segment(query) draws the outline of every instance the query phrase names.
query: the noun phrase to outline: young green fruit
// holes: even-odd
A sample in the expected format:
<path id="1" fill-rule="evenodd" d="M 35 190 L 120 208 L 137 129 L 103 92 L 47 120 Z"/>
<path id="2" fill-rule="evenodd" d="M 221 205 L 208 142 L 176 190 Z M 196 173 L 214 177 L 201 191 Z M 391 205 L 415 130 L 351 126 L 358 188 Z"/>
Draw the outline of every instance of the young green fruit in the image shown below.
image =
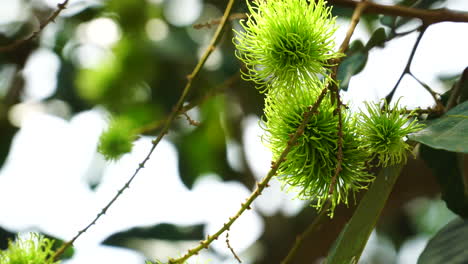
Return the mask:
<path id="1" fill-rule="evenodd" d="M 330 212 L 331 216 L 335 207 L 341 203 L 348 203 L 349 194 L 366 187 L 373 177 L 365 171 L 365 162 L 368 158 L 366 153 L 358 149 L 360 143 L 356 134 L 356 123 L 344 112 L 343 127 L 343 152 L 342 169 L 335 179 L 335 172 L 338 161 L 337 155 L 338 149 L 338 117 L 335 113 L 336 106 L 332 105 L 328 99 L 324 99 L 318 108 L 318 112 L 313 115 L 307 124 L 303 134 L 299 136 L 297 143 L 293 145 L 285 160 L 279 165 L 278 174 L 281 181 L 298 191 L 298 198 L 316 201 L 314 206 L 320 209 L 329 198 L 331 202 Z M 287 145 L 290 138 L 295 132 L 303 120 L 303 113 L 316 102 L 319 91 L 326 84 L 319 82 L 314 82 L 315 87 L 309 87 L 305 90 L 293 94 L 284 92 L 285 93 L 268 94 L 265 103 L 265 121 L 264 128 L 266 132 L 264 139 L 273 152 L 273 159 L 277 159 Z"/>
<path id="2" fill-rule="evenodd" d="M 135 133 L 134 127 L 133 123 L 129 120 L 124 118 L 117 118 L 112 120 L 107 130 L 102 133 L 100 137 L 98 147 L 98 151 L 104 156 L 106 160 L 115 161 L 121 158 L 121 156 L 131 151 L 133 147 L 133 141 L 138 137 Z"/>
<path id="3" fill-rule="evenodd" d="M 36 233 L 31 233 L 29 238 L 24 238 L 18 237 L 15 242 L 9 241 L 7 250 L 0 251 L 0 263 L 3 264 L 57 264 L 61 261 L 54 261 L 52 256 L 54 255 L 54 251 L 52 249 L 54 243 L 52 240 L 45 238 L 41 235 Z"/>
<path id="4" fill-rule="evenodd" d="M 399 108 L 397 102 L 394 107 L 389 107 L 385 101 L 382 110 L 379 103 L 369 103 L 365 102 L 367 113 L 361 112 L 359 116 L 359 133 L 362 137 L 362 142 L 361 149 L 368 152 L 371 159 L 377 158 L 378 162 L 377 166 L 383 166 L 385 167 L 399 163 L 406 163 L 408 151 L 411 150 L 411 146 L 406 142 L 406 136 L 423 128 L 423 125 L 418 123 L 416 119 L 410 121 L 409 119 L 414 113 L 407 114 L 405 109 Z"/>
<path id="5" fill-rule="evenodd" d="M 247 5 L 250 12 L 247 21 L 241 21 L 241 25 L 245 31 L 237 32 L 234 41 L 237 48 L 236 56 L 245 63 L 247 71 L 242 73 L 245 79 L 254 81 L 263 90 L 274 90 L 275 86 L 271 85 L 272 82 L 281 82 L 280 87 L 296 87 L 317 79 L 319 75 L 326 76 L 330 60 L 342 56 L 334 50 L 333 34 L 336 30 L 335 19 L 331 17 L 331 8 L 326 6 L 326 1 L 322 0 L 315 1 L 295 0 L 283 0 L 267 1 L 257 0 L 255 1 L 247 1 Z"/>

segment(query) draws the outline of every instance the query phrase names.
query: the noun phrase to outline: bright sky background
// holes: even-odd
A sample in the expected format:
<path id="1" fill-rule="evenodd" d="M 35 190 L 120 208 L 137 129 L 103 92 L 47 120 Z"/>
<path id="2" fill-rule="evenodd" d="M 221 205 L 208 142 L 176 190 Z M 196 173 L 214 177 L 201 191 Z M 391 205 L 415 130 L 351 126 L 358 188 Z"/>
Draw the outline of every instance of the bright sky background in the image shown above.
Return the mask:
<path id="1" fill-rule="evenodd" d="M 44 48 L 35 52 L 26 65 L 24 72 L 26 83 L 25 101 L 12 109 L 10 117 L 21 129 L 15 137 L 8 160 L 0 171 L 0 201 L 13 201 L 0 204 L 0 226 L 14 231 L 39 230 L 66 240 L 70 239 L 94 217 L 131 175 L 151 147 L 151 138 L 143 137 L 136 142 L 134 150 L 116 163 L 106 163 L 95 151 L 99 135 L 106 125 L 106 113 L 101 109 L 95 109 L 77 114 L 69 121 L 48 113 L 51 109 L 60 110 L 66 117 L 68 108 L 62 101 L 45 104 L 39 101 L 55 92 L 59 60 L 53 52 Z M 215 231 L 235 212 L 250 192 L 238 182 L 221 182 L 217 175 L 207 175 L 197 182 L 192 190 L 188 190 L 181 182 L 178 174 L 176 149 L 170 142 L 163 140 L 144 169 L 131 186 L 104 217 L 92 229 L 76 242 L 76 256 L 63 264 L 97 263 L 130 264 L 143 264 L 144 256 L 134 251 L 98 245 L 102 240 L 113 233 L 137 226 L 149 226 L 166 222 L 184 225 L 207 223 L 206 234 Z M 459 74 L 468 64 L 468 33 L 468 24 L 441 23 L 430 28 L 422 40 L 412 67 L 413 73 L 437 91 L 442 87 L 436 76 Z M 416 38 L 416 33 L 390 42 L 384 49 L 377 48 L 372 50 L 365 70 L 353 78 L 346 96 L 352 107 L 358 107 L 363 100 L 376 100 L 385 96 L 394 85 L 403 69 L 412 46 Z M 292 199 L 295 195 L 282 192 L 278 182 L 273 181 L 270 188 L 255 202 L 254 210 L 246 212 L 230 231 L 230 242 L 245 263 L 249 263 L 260 251 L 254 243 L 263 232 L 263 223 L 259 214 L 271 215 L 279 211 L 287 215 L 294 215 L 303 207 L 303 202 Z M 99 18 L 80 26 L 75 39 L 86 44 L 76 58 L 83 67 L 92 67 L 109 53 L 106 49 L 121 38 L 119 26 L 109 18 Z M 249 165 L 259 180 L 268 172 L 271 156 L 260 141 L 261 132 L 257 117 L 249 116 L 244 121 L 245 143 Z M 165 0 L 164 14 L 169 23 L 178 26 L 188 26 L 204 12 L 202 0 Z M 432 105 L 432 97 L 408 76 L 399 87 L 395 98 L 403 96 L 401 103 L 410 107 L 426 107 Z M 145 251 L 153 258 L 173 257 L 197 242 L 166 244 L 161 241 L 153 241 Z M 0 24 L 17 19 L 25 19 L 28 12 L 20 0 L 2 0 L 0 11 Z M 232 263 L 231 256 L 222 239 L 213 246 L 218 255 L 205 252 L 189 263 L 199 263 L 206 258 L 215 263 Z M 168 25 L 162 20 L 156 19 L 148 22 L 146 30 L 151 40 L 160 42 L 168 33 Z M 428 238 L 417 238 L 397 258 L 399 263 L 412 263 Z M 86 182 L 94 169 L 104 169 L 102 182 L 95 192 L 88 189 Z M 72 1 L 68 16 L 88 5 L 100 1 Z M 462 0 L 453 0 L 448 7 L 468 11 L 468 4 Z M 46 28 L 42 41 L 53 41 L 54 23 Z M 339 20 L 341 27 L 336 36 L 339 44 L 347 29 L 347 22 Z M 359 26 L 353 39 L 368 40 L 368 34 Z M 206 68 L 214 70 L 222 57 L 219 52 Z M 384 244 L 378 235 L 374 234 L 369 248 Z M 188 32 L 203 47 L 207 37 Z M 32 0 L 37 4 L 57 5 L 55 0 Z M 236 159 L 235 146 L 228 146 L 234 164 Z M 209 5 L 211 12 L 222 12 Z M 161 4 L 162 0 L 150 0 L 154 4 Z M 155 247 L 167 249 L 155 252 Z M 390 4 L 394 1 L 375 1 Z"/>

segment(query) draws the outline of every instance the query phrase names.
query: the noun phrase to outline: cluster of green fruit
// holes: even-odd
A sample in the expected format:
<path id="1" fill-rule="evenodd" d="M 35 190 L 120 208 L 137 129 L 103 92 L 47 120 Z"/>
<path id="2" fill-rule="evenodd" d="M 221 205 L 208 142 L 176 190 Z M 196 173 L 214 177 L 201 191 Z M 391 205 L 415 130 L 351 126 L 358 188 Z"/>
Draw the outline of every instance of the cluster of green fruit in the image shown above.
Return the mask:
<path id="1" fill-rule="evenodd" d="M 331 62 L 336 61 L 344 55 L 335 50 L 333 36 L 337 28 L 335 20 L 331 15 L 331 9 L 324 0 L 313 1 L 297 0 L 282 0 L 280 1 L 247 1 L 250 14 L 246 20 L 240 22 L 244 30 L 237 32 L 234 41 L 238 51 L 236 55 L 246 66 L 243 77 L 256 83 L 260 92 L 266 94 L 264 113 L 264 140 L 273 153 L 273 159 L 278 159 L 303 120 L 303 115 L 317 100 L 322 91 L 335 82 L 330 76 Z M 322 208 L 327 201 L 331 201 L 330 216 L 337 204 L 348 203 L 349 194 L 366 187 L 374 178 L 368 171 L 368 166 L 374 159 L 378 159 L 378 166 L 387 166 L 405 161 L 410 147 L 405 140 L 406 135 L 421 128 L 415 121 L 409 122 L 409 114 L 396 106 L 391 109 L 385 102 L 382 108 L 379 104 L 366 104 L 366 113 L 352 113 L 346 108 L 338 110 L 337 103 L 327 99 L 323 100 L 283 162 L 279 166 L 277 175 L 287 188 L 297 189 L 299 198 L 311 200 L 318 209 Z M 339 145 L 342 149 L 342 158 L 337 156 Z M 341 129 L 339 124 L 340 120 L 337 111 L 341 111 Z M 337 166 L 341 167 L 337 175 Z"/>

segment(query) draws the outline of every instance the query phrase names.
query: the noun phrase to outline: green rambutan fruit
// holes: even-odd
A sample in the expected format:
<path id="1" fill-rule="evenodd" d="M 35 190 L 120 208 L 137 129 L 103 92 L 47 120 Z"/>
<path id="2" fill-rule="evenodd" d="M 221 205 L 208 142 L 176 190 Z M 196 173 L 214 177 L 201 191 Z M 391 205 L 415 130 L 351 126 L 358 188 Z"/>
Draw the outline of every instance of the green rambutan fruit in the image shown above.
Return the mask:
<path id="1" fill-rule="evenodd" d="M 318 112 L 313 115 L 307 124 L 303 134 L 299 136 L 296 144 L 292 146 L 285 160 L 279 165 L 278 172 L 279 180 L 297 191 L 300 199 L 315 200 L 313 206 L 320 209 L 329 198 L 331 202 L 330 212 L 332 216 L 335 206 L 341 203 L 348 203 L 349 194 L 366 187 L 373 178 L 366 170 L 365 162 L 368 158 L 367 153 L 362 151 L 358 148 L 360 143 L 356 134 L 356 122 L 344 112 L 342 121 L 343 141 L 342 147 L 343 152 L 342 169 L 335 179 L 335 173 L 338 161 L 337 155 L 338 149 L 338 117 L 335 113 L 336 106 L 331 104 L 330 100 L 324 99 L 318 108 Z M 268 146 L 272 150 L 274 161 L 278 158 L 287 145 L 290 138 L 296 131 L 303 120 L 303 113 L 316 102 L 319 92 L 327 84 L 318 81 L 312 84 L 316 87 L 309 87 L 305 90 L 299 91 L 293 94 L 284 92 L 272 94 L 268 93 L 265 102 L 265 116 L 264 129 L 266 133 L 263 138 Z"/>
<path id="2" fill-rule="evenodd" d="M 261 90 L 274 89 L 270 82 L 279 82 L 289 85 L 306 83 L 312 80 L 318 80 L 320 75 L 326 76 L 328 71 L 326 67 L 330 66 L 330 60 L 342 56 L 334 50 L 333 34 L 336 30 L 335 19 L 331 17 L 331 7 L 327 7 L 324 0 L 313 1 L 299 0 L 285 0 L 265 1 L 258 0 L 247 3 L 250 13 L 247 20 L 240 23 L 245 31 L 237 32 L 234 42 L 237 49 L 236 56 L 245 63 L 247 71 L 243 72 L 243 77 L 247 80 L 251 80 L 258 84 Z"/>
<path id="3" fill-rule="evenodd" d="M 385 101 L 382 110 L 379 103 L 369 103 L 365 103 L 367 113 L 361 112 L 359 116 L 358 131 L 362 138 L 362 142 L 361 149 L 368 152 L 371 159 L 377 158 L 378 162 L 377 166 L 382 166 L 386 167 L 392 165 L 400 163 L 406 163 L 407 159 L 407 153 L 411 150 L 411 146 L 406 141 L 406 136 L 423 128 L 422 124 L 418 123 L 416 119 L 411 121 L 409 120 L 413 113 L 408 114 L 406 110 L 398 107 L 398 101 L 392 109 Z"/>
<path id="4" fill-rule="evenodd" d="M 133 147 L 133 143 L 137 138 L 135 131 L 134 124 L 129 119 L 123 118 L 116 118 L 111 121 L 109 126 L 107 130 L 102 133 L 99 139 L 98 150 L 105 158 L 106 160 L 113 161 L 120 159 L 122 155 L 131 152 Z"/>
<path id="5" fill-rule="evenodd" d="M 54 261 L 53 257 L 54 253 L 53 248 L 54 241 L 43 236 L 37 233 L 30 233 L 29 238 L 23 237 L 18 237 L 15 242 L 9 241 L 7 250 L 0 251 L 0 263 L 5 264 L 57 264 L 61 261 Z"/>

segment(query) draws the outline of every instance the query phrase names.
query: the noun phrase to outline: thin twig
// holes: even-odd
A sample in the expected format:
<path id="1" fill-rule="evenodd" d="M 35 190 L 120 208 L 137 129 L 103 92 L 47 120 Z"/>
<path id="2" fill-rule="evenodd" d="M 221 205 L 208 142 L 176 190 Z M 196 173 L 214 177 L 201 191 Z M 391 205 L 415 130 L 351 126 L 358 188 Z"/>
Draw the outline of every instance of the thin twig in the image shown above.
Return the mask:
<path id="1" fill-rule="evenodd" d="M 183 263 L 192 256 L 197 254 L 203 249 L 208 248 L 211 243 L 215 240 L 218 239 L 221 234 L 230 229 L 231 225 L 240 217 L 245 210 L 251 209 L 251 205 L 256 198 L 261 195 L 262 191 L 267 187 L 270 180 L 276 173 L 281 163 L 283 162 L 290 151 L 292 146 L 296 143 L 297 139 L 303 134 L 306 126 L 310 119 L 316 112 L 323 99 L 327 93 L 328 89 L 326 86 L 322 91 L 314 105 L 308 107 L 308 110 L 304 114 L 304 118 L 297 130 L 290 138 L 285 148 L 279 157 L 276 162 L 272 162 L 271 170 L 268 173 L 257 185 L 255 191 L 247 198 L 245 202 L 241 204 L 241 207 L 235 215 L 229 218 L 229 219 L 217 232 L 212 235 L 208 235 L 206 239 L 200 242 L 198 246 L 188 250 L 182 257 L 175 259 L 169 259 L 168 264 L 178 264 Z"/>
<path id="2" fill-rule="evenodd" d="M 342 170 L 343 154 L 343 125 L 342 108 L 344 105 L 341 100 L 340 93 L 336 82 L 335 81 L 331 83 L 331 91 L 334 95 L 333 97 L 336 101 L 336 111 L 338 115 L 338 138 L 337 142 L 338 148 L 336 155 L 337 155 L 337 163 L 334 174 L 332 177 L 329 188 L 329 195 L 332 195 L 334 191 L 337 179 L 337 178 Z M 350 40 L 359 21 L 362 14 L 370 3 L 366 0 L 362 0 L 357 6 L 353 13 L 349 28 L 345 37 L 339 49 L 340 53 L 345 53 L 348 49 Z M 332 69 L 331 78 L 336 81 L 339 62 L 343 59 L 341 57 L 334 65 Z"/>
<path id="3" fill-rule="evenodd" d="M 366 0 L 357 3 L 356 7 L 353 13 L 348 30 L 344 39 L 340 46 L 339 51 L 344 54 L 347 50 L 349 46 L 350 40 L 359 21 L 361 16 L 367 9 L 371 3 Z M 334 66 L 335 70 L 337 70 L 338 66 Z"/>
<path id="4" fill-rule="evenodd" d="M 423 24 L 420 28 L 420 32 L 413 46 L 409 57 L 404 69 L 399 78 L 397 82 L 385 99 L 388 105 L 391 102 L 396 91 L 403 78 L 408 72 L 409 75 L 411 66 L 414 56 L 422 38 L 428 27 L 428 25 Z M 432 91 L 431 89 L 428 90 Z M 438 102 L 438 100 L 435 101 Z"/>
<path id="5" fill-rule="evenodd" d="M 192 82 L 198 74 L 211 53 L 213 52 L 222 35 L 223 29 L 224 29 L 229 15 L 233 7 L 234 0 L 230 0 L 225 10 L 223 20 L 218 27 L 208 47 L 198 63 L 192 72 L 188 77 L 187 83 L 178 101 L 166 122 L 163 128 L 156 139 L 152 141 L 152 146 L 149 152 L 144 159 L 139 165 L 131 177 L 104 208 L 101 211 L 94 219 L 94 220 L 83 229 L 78 232 L 78 234 L 69 241 L 63 244 L 61 248 L 57 250 L 54 256 L 54 259 L 58 259 L 64 252 L 70 246 L 84 233 L 99 220 L 101 216 L 103 216 L 116 200 L 120 197 L 124 190 L 128 188 L 133 180 L 138 174 L 141 169 L 143 169 L 146 163 L 150 158 L 156 147 L 168 131 L 170 126 L 177 116 L 192 86 Z"/>
<path id="6" fill-rule="evenodd" d="M 192 102 L 185 105 L 180 109 L 178 113 L 179 115 L 187 112 L 197 106 L 201 105 L 208 100 L 222 92 L 226 89 L 232 86 L 236 82 L 240 79 L 240 73 L 238 72 L 229 78 L 218 85 L 200 98 Z M 167 122 L 167 119 L 161 119 L 163 120 L 158 120 L 145 126 L 138 129 L 137 130 L 136 134 L 145 134 L 150 133 L 159 129 Z"/>
<path id="7" fill-rule="evenodd" d="M 215 25 L 219 24 L 221 21 L 220 17 L 219 19 L 215 19 L 211 20 L 208 22 L 196 24 L 193 25 L 193 28 L 198 29 L 206 28 L 210 28 Z M 235 20 L 240 19 L 247 18 L 247 15 L 244 13 L 236 13 L 229 16 L 229 20 Z"/>
<path id="8" fill-rule="evenodd" d="M 65 0 L 61 3 L 57 4 L 57 8 L 44 22 L 39 25 L 39 29 L 33 32 L 29 37 L 22 39 L 17 40 L 9 44 L 4 46 L 0 46 L 0 52 L 5 52 L 10 51 L 29 41 L 30 41 L 37 37 L 44 28 L 50 23 L 55 21 L 55 20 L 62 11 L 62 10 L 66 9 L 67 3 L 68 5 L 69 0 Z"/>
<path id="9" fill-rule="evenodd" d="M 296 254 L 300 246 L 306 238 L 316 231 L 324 218 L 326 214 L 326 212 L 330 206 L 330 202 L 327 202 L 327 203 L 321 211 L 314 219 L 313 221 L 307 228 L 303 233 L 297 236 L 293 246 L 281 263 L 282 264 L 287 264 L 292 263 L 292 261 Z"/>
<path id="10" fill-rule="evenodd" d="M 229 240 L 229 232 L 226 232 L 226 242 L 227 246 L 230 250 L 233 255 L 239 263 L 242 263 L 241 259 L 238 256 L 235 252 L 233 248 L 231 246 Z"/>
<path id="11" fill-rule="evenodd" d="M 426 91 L 430 93 L 436 103 L 437 104 L 441 104 L 440 99 L 440 95 L 434 91 L 425 83 L 418 78 L 410 71 L 407 73 L 420 84 Z"/>
<path id="12" fill-rule="evenodd" d="M 188 112 L 183 112 L 182 115 L 184 115 L 186 118 L 189 124 L 196 127 L 199 126 L 200 126 L 200 122 L 198 121 L 193 120 L 187 113 Z"/>
<path id="13" fill-rule="evenodd" d="M 423 24 L 429 25 L 441 22 L 468 22 L 468 12 L 463 12 L 454 10 L 446 9 L 437 9 L 433 10 L 414 8 L 396 5 L 391 6 L 389 5 L 383 5 L 371 2 L 370 1 L 364 13 L 374 13 L 392 16 L 397 16 L 415 18 L 422 20 Z M 355 8 L 361 3 L 357 1 L 347 0 L 328 0 L 329 4 L 342 6 L 351 8 Z"/>

